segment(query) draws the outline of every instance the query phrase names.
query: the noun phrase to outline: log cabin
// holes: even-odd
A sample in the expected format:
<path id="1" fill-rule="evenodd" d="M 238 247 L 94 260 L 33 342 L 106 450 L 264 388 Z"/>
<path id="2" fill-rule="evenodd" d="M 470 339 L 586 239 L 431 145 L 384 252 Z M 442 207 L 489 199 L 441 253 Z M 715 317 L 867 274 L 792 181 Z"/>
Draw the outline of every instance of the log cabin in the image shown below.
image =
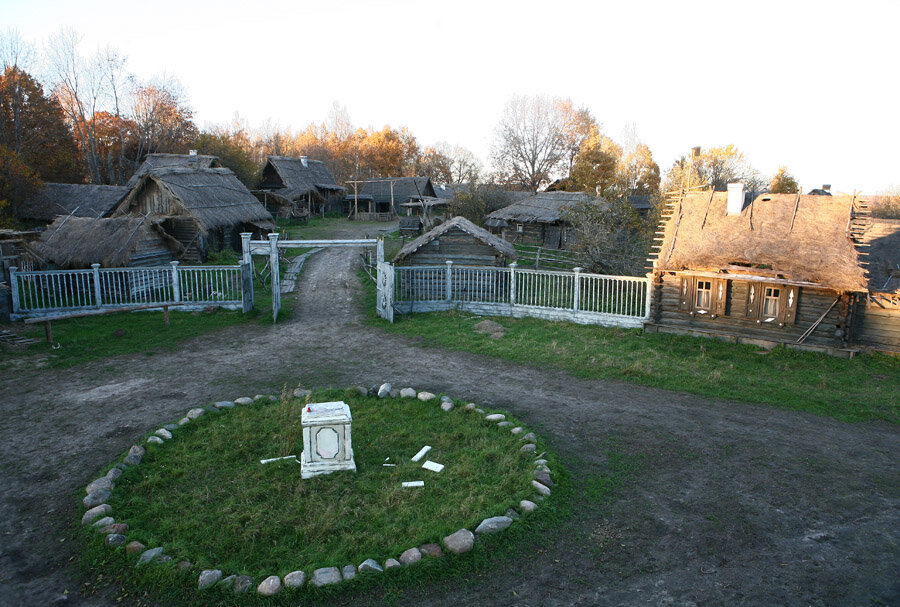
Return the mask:
<path id="1" fill-rule="evenodd" d="M 360 203 L 355 210 L 353 205 L 358 202 L 351 193 L 347 198 L 351 205 L 351 210 L 360 218 L 367 219 L 386 218 L 391 219 L 401 213 L 401 204 L 411 202 L 420 202 L 427 198 L 437 198 L 431 179 L 427 177 L 405 177 L 399 178 L 375 179 L 364 181 L 359 189 L 358 200 L 371 200 L 371 206 L 366 214 Z"/>
<path id="2" fill-rule="evenodd" d="M 871 218 L 862 238 L 865 245 L 863 259 L 863 266 L 868 272 L 868 293 L 858 302 L 855 317 L 854 340 L 857 345 L 865 348 L 891 353 L 900 353 L 900 219 Z"/>
<path id="3" fill-rule="evenodd" d="M 192 153 L 188 154 L 158 153 L 152 153 L 145 156 L 144 160 L 126 184 L 127 188 L 133 188 L 144 175 L 153 169 L 174 168 L 198 169 L 211 168 L 223 168 L 218 156 Z"/>
<path id="4" fill-rule="evenodd" d="M 516 259 L 516 251 L 512 245 L 474 224 L 463 216 L 457 216 L 431 230 L 404 246 L 394 258 L 394 264 L 406 266 L 419 265 L 442 265 L 450 261 L 457 265 L 482 266 L 504 266 Z"/>
<path id="5" fill-rule="evenodd" d="M 584 203 L 603 203 L 603 199 L 581 192 L 551 191 L 539 193 L 517 201 L 505 207 L 488 214 L 485 225 L 508 242 L 535 245 L 556 249 L 568 249 L 573 242 L 573 231 L 564 216 L 566 209 Z"/>
<path id="6" fill-rule="evenodd" d="M 253 192 L 273 215 L 281 218 L 306 219 L 312 214 L 322 214 L 342 211 L 342 205 L 346 188 L 338 186 L 324 161 L 313 160 L 305 156 L 297 158 L 278 156 L 268 156 L 262 174 L 262 181 L 259 189 Z"/>
<path id="7" fill-rule="evenodd" d="M 46 225 L 54 221 L 57 216 L 64 215 L 94 218 L 108 216 L 118 203 L 127 195 L 129 188 L 123 186 L 76 184 L 44 183 L 35 193 L 20 204 L 17 210 L 17 217 L 27 222 Z"/>

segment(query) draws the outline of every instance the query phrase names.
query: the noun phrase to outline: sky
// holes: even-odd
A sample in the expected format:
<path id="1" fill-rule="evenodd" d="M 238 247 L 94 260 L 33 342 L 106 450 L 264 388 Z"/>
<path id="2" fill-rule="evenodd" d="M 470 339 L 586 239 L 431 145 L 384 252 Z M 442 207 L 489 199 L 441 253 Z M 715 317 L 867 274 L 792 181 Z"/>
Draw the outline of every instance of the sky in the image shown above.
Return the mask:
<path id="1" fill-rule="evenodd" d="M 621 142 L 628 124 L 651 150 L 663 173 L 692 147 L 736 146 L 757 171 L 768 177 L 784 164 L 806 191 L 830 182 L 834 191 L 877 193 L 900 183 L 900 121 L 897 117 L 900 1 L 642 1 L 481 1 L 333 0 L 324 1 L 112 2 L 105 0 L 0 0 L 0 32 L 11 28 L 39 49 L 64 26 L 82 34 L 81 53 L 89 55 L 107 44 L 127 56 L 129 71 L 144 80 L 163 74 L 180 80 L 199 126 L 230 123 L 237 114 L 255 129 L 267 122 L 296 131 L 326 119 L 335 102 L 346 108 L 355 127 L 407 126 L 423 147 L 443 141 L 471 149 L 487 167 L 496 125 L 513 94 L 570 97 L 576 106 L 587 106 L 609 137 Z"/>

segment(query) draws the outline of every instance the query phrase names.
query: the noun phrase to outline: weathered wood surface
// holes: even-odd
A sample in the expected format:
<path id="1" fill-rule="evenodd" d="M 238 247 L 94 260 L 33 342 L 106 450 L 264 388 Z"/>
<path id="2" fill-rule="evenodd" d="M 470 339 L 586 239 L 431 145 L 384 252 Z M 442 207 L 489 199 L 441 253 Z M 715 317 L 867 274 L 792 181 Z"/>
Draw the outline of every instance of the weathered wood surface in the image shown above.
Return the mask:
<path id="1" fill-rule="evenodd" d="M 893 352 L 900 351 L 900 306 L 875 302 L 862 301 L 857 306 L 855 329 L 855 341 L 862 345 Z"/>

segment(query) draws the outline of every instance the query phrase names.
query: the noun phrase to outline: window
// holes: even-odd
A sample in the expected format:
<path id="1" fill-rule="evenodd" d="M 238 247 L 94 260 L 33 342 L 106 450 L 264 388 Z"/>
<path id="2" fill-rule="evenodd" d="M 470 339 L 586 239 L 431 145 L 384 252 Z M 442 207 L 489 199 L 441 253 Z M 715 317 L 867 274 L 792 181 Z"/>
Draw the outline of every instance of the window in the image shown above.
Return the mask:
<path id="1" fill-rule="evenodd" d="M 712 297 L 712 285 L 711 281 L 705 280 L 697 280 L 695 303 L 694 308 L 697 310 L 704 310 L 708 311 L 710 308 Z"/>
<path id="2" fill-rule="evenodd" d="M 516 225 L 516 230 L 518 233 L 522 233 L 524 231 L 524 227 L 523 224 L 519 223 L 517 224 Z"/>
<path id="3" fill-rule="evenodd" d="M 765 287 L 763 306 L 763 316 L 768 317 L 778 317 L 779 311 L 779 302 L 781 289 L 773 287 Z"/>
<path id="4" fill-rule="evenodd" d="M 728 288 L 728 281 L 723 279 L 688 276 L 681 276 L 679 310 L 695 315 L 705 315 L 714 317 L 726 314 L 726 308 Z"/>
<path id="5" fill-rule="evenodd" d="M 767 284 L 762 282 L 748 282 L 747 287 L 747 296 L 745 310 L 745 317 L 758 323 L 765 323 L 776 324 L 780 326 L 794 324 L 800 289 L 796 286 Z"/>

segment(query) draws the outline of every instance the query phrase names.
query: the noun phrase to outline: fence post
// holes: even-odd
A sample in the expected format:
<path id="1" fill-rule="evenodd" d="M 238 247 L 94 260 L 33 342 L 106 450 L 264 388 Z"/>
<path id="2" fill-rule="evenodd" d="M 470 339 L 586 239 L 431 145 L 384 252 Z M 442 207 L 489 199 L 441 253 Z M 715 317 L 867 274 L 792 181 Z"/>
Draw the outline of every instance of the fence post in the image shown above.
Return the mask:
<path id="1" fill-rule="evenodd" d="M 447 260 L 446 263 L 446 291 L 445 298 L 447 302 L 452 301 L 452 272 L 453 260 Z"/>
<path id="2" fill-rule="evenodd" d="M 376 262 L 384 262 L 384 238 L 380 236 L 377 240 L 376 251 Z"/>
<path id="3" fill-rule="evenodd" d="M 515 307 L 517 296 L 516 275 L 516 271 L 518 264 L 514 261 L 509 265 L 510 273 L 510 286 L 509 290 L 510 294 L 510 305 Z"/>
<path id="4" fill-rule="evenodd" d="M 95 297 L 95 304 L 97 307 L 101 307 L 103 302 L 102 297 L 100 285 L 100 277 L 99 273 L 100 263 L 95 263 L 91 265 L 93 272 L 93 281 Z"/>
<path id="5" fill-rule="evenodd" d="M 174 302 L 181 302 L 180 282 L 178 268 L 179 262 L 177 261 L 170 262 L 172 269 L 172 296 Z"/>
<path id="6" fill-rule="evenodd" d="M 573 310 L 577 313 L 580 309 L 580 294 L 581 292 L 580 275 L 582 268 L 578 267 L 573 268 L 574 278 L 574 293 Z"/>
<path id="7" fill-rule="evenodd" d="M 243 262 L 240 266 L 241 273 L 242 301 L 242 312 L 245 313 L 249 312 L 254 306 L 254 296 L 252 268 L 250 263 Z"/>
<path id="8" fill-rule="evenodd" d="M 18 267 L 14 266 L 9 267 L 11 293 L 12 309 L 12 313 L 15 314 L 20 311 L 19 292 L 17 281 L 17 274 Z"/>
<path id="9" fill-rule="evenodd" d="M 543 247 L 539 246 L 538 249 L 536 256 L 535 263 L 535 270 L 539 269 L 540 260 L 542 248 Z"/>
<path id="10" fill-rule="evenodd" d="M 250 241 L 252 234 L 245 232 L 240 233 L 242 244 L 242 263 L 245 264 L 251 263 Z"/>
<path id="11" fill-rule="evenodd" d="M 276 231 L 268 234 L 270 247 L 270 277 L 272 289 L 273 324 L 277 321 L 277 317 L 281 307 L 280 274 L 279 262 L 278 243 L 279 234 Z"/>
<path id="12" fill-rule="evenodd" d="M 643 283 L 645 291 L 645 305 L 643 317 L 645 320 L 649 320 L 651 311 L 651 306 L 653 286 L 652 278 L 653 276 L 652 272 L 648 273 Z"/>

